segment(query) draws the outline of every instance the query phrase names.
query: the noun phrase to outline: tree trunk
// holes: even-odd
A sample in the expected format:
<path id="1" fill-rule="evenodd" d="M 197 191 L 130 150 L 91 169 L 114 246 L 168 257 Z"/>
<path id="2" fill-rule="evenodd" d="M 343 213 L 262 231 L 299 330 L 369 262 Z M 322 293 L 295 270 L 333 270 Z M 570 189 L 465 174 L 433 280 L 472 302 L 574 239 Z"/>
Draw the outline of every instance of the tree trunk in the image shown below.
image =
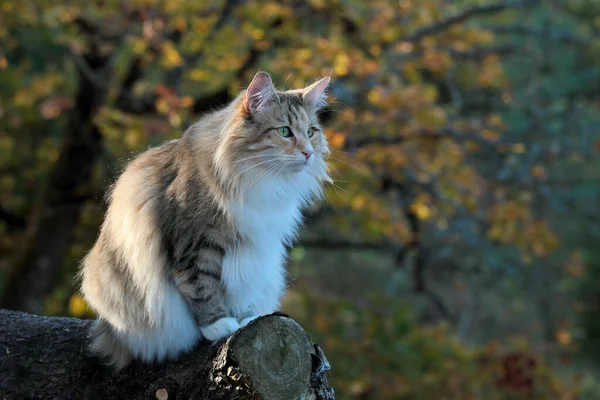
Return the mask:
<path id="1" fill-rule="evenodd" d="M 318 346 L 313 344 L 305 331 L 293 320 L 283 314 L 274 314 L 256 319 L 216 347 L 204 341 L 192 351 L 178 360 L 161 364 L 145 364 L 137 362 L 117 373 L 87 352 L 87 332 L 92 321 L 67 318 L 48 318 L 12 311 L 0 310 L 0 400 L 25 399 L 152 399 L 167 400 L 199 399 L 203 400 L 224 399 L 304 399 L 325 400 L 334 399 L 334 394 L 326 379 L 329 364 Z"/>
<path id="2" fill-rule="evenodd" d="M 59 157 L 50 174 L 41 203 L 37 207 L 28 224 L 25 242 L 5 289 L 0 304 L 1 308 L 41 313 L 44 300 L 54 287 L 70 245 L 74 229 L 78 223 L 81 207 L 88 197 L 93 169 L 102 151 L 102 136 L 92 121 L 98 107 L 103 104 L 108 86 L 107 77 L 110 69 L 108 57 L 91 53 L 79 59 L 79 85 L 75 106 L 69 116 L 67 131 L 59 153 Z"/>

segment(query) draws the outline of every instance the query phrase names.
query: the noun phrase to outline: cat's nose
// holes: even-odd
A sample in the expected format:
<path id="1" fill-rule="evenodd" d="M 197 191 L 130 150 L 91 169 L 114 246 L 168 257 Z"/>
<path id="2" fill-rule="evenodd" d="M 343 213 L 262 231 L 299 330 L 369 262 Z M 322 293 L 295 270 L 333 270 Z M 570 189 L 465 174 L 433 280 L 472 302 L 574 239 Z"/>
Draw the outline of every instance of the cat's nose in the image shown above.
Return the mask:
<path id="1" fill-rule="evenodd" d="M 307 160 L 312 156 L 313 152 L 309 150 L 304 150 L 300 152 L 305 156 L 306 160 Z"/>

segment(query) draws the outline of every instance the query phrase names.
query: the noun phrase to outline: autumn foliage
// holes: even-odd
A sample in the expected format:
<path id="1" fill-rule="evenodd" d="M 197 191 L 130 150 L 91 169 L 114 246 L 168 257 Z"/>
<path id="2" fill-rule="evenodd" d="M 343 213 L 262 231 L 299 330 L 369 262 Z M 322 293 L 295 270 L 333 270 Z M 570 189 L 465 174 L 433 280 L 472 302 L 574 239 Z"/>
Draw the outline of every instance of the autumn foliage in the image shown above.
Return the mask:
<path id="1" fill-rule="evenodd" d="M 321 115 L 332 150 L 330 165 L 335 184 L 328 187 L 326 200 L 307 211 L 307 228 L 292 255 L 292 277 L 299 280 L 287 305 L 332 358 L 334 383 L 341 398 L 583 399 L 583 380 L 571 382 L 572 370 L 558 374 L 552 361 L 574 351 L 578 336 L 577 303 L 571 292 L 583 275 L 578 259 L 580 238 L 597 238 L 600 168 L 598 163 L 600 84 L 599 6 L 593 0 L 540 1 L 536 0 L 260 1 L 118 0 L 53 2 L 3 0 L 0 5 L 0 296 L 2 306 L 37 312 L 92 317 L 72 280 L 78 263 L 95 238 L 105 210 L 104 195 L 126 161 L 141 150 L 178 136 L 199 115 L 227 103 L 259 69 L 268 70 L 278 86 L 301 87 L 321 76 L 331 75 L 330 107 Z M 528 346 L 514 346 L 486 323 L 529 337 Z M 379 303 L 367 299 L 375 292 Z"/>

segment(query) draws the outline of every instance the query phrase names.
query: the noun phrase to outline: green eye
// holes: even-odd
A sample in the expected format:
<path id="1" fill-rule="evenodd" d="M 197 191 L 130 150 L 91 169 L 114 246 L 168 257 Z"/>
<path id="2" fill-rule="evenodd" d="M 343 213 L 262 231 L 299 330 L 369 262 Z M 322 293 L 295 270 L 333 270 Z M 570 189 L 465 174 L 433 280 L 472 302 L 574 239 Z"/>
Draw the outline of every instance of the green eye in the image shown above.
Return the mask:
<path id="1" fill-rule="evenodd" d="M 319 131 L 318 130 L 317 128 L 311 127 L 308 132 L 308 137 L 311 138 L 314 136 L 315 132 Z"/>
<path id="2" fill-rule="evenodd" d="M 279 127 L 278 129 L 277 127 L 277 132 L 280 136 L 285 138 L 289 138 L 293 136 L 291 131 L 289 127 Z"/>

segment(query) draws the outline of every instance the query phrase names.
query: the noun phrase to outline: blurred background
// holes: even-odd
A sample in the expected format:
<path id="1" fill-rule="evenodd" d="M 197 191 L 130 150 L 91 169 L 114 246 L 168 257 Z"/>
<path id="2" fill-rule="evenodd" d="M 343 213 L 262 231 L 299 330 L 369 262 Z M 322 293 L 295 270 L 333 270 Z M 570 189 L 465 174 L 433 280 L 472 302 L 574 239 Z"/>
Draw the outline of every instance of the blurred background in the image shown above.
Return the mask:
<path id="1" fill-rule="evenodd" d="M 126 162 L 143 150 L 180 135 L 199 115 L 228 103 L 260 69 L 270 72 L 278 87 L 300 88 L 331 72 L 330 108 L 321 115 L 333 150 L 330 165 L 335 184 L 328 188 L 326 200 L 307 211 L 302 237 L 290 254 L 291 285 L 283 310 L 299 321 L 323 348 L 333 367 L 331 378 L 339 399 L 599 399 L 600 395 L 600 159 L 600 2 L 593 0 L 312 0 L 308 1 L 76 0 L 65 1 L 1 0 L 0 5 L 0 307 L 44 314 L 94 318 L 78 293 L 75 275 L 81 258 L 94 242 L 106 207 L 103 196 Z"/>

